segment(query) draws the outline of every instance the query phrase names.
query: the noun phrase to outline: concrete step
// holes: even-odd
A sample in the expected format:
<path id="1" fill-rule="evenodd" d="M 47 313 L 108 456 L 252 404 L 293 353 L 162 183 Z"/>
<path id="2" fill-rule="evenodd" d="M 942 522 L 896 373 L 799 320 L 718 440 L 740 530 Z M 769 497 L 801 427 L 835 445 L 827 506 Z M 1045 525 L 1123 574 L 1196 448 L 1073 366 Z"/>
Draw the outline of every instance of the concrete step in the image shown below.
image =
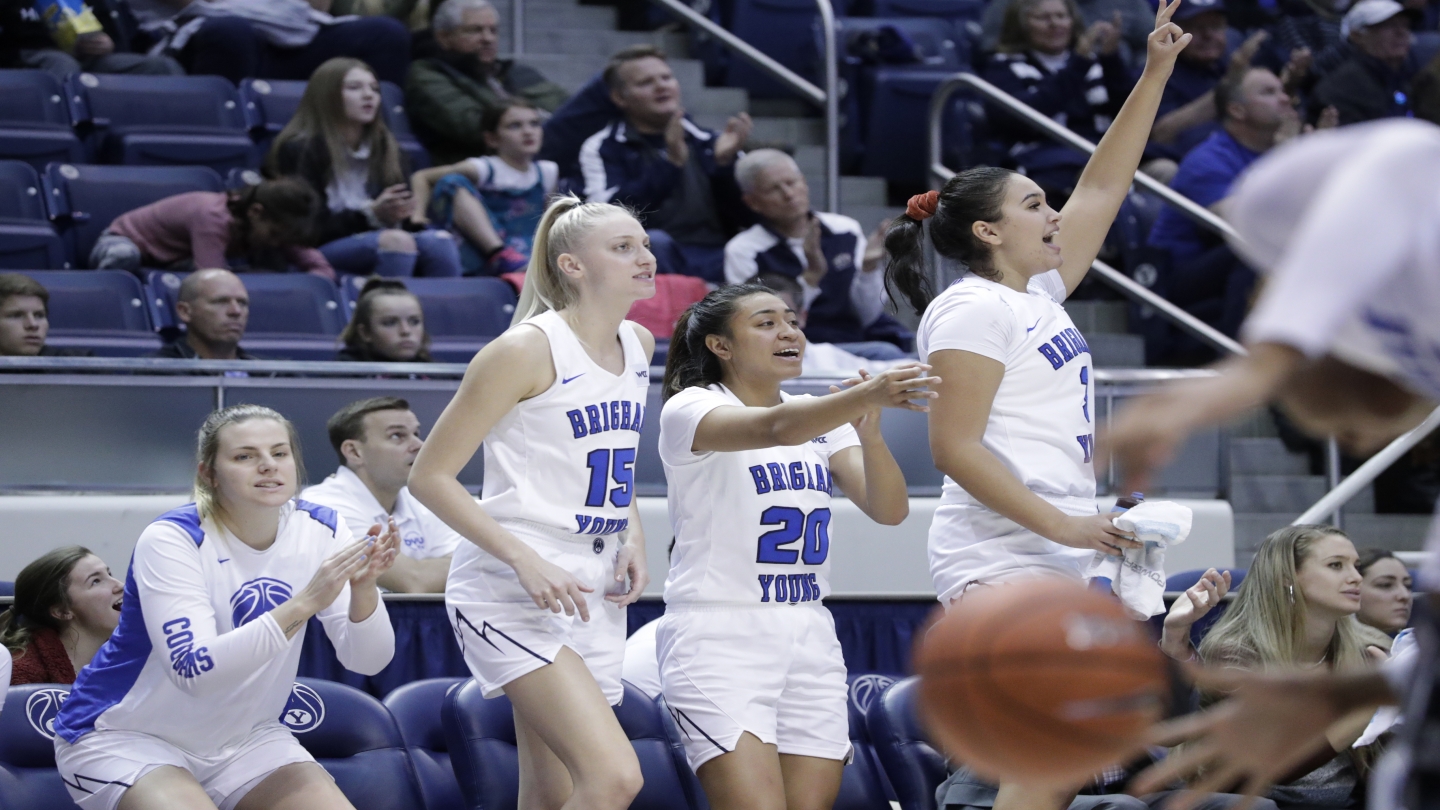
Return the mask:
<path id="1" fill-rule="evenodd" d="M 756 116 L 754 120 L 754 128 L 751 135 L 751 141 L 773 145 L 824 145 L 823 122 L 816 119 Z M 695 119 L 704 126 L 714 129 L 723 129 L 726 121 L 732 113 L 722 114 L 708 113 L 701 115 L 695 115 Z"/>
<path id="2" fill-rule="evenodd" d="M 676 33 L 638 32 L 587 29 L 575 27 L 548 29 L 526 29 L 526 54 L 578 56 L 598 56 L 606 58 L 626 47 L 641 44 L 654 44 L 664 49 L 669 55 L 682 58 L 688 55 L 685 35 Z"/>
<path id="3" fill-rule="evenodd" d="M 1231 475 L 1310 475 L 1310 466 L 1308 457 L 1302 454 L 1290 453 L 1279 438 L 1231 438 L 1229 445 Z"/>
<path id="4" fill-rule="evenodd" d="M 1103 333 L 1128 334 L 1128 313 L 1126 303 L 1117 301 L 1086 301 L 1067 301 L 1064 305 L 1065 310 L 1081 333 L 1089 340 L 1091 336 Z"/>
<path id="5" fill-rule="evenodd" d="M 558 29 L 568 29 L 615 30 L 617 22 L 617 11 L 614 7 L 594 6 L 583 6 L 573 2 L 551 2 L 536 8 L 527 0 L 524 24 L 526 35 L 526 51 L 533 49 L 531 36 L 539 31 Z M 502 49 L 511 46 L 510 19 L 509 9 L 501 8 L 500 41 Z"/>
<path id="6" fill-rule="evenodd" d="M 1359 548 L 1373 547 L 1399 551 L 1422 550 L 1432 517 L 1427 515 L 1353 514 L 1345 513 L 1342 527 Z M 1235 549 L 1237 566 L 1248 567 L 1256 550 L 1269 534 L 1290 524 L 1299 513 L 1236 513 L 1235 518 Z"/>
<path id="7" fill-rule="evenodd" d="M 1248 412 L 1230 423 L 1226 427 L 1228 434 L 1233 437 L 1250 437 L 1254 438 L 1263 437 L 1273 438 L 1279 436 L 1273 418 L 1267 408 L 1259 408 Z"/>
<path id="8" fill-rule="evenodd" d="M 1085 334 L 1095 368 L 1143 368 L 1145 364 L 1144 338 L 1138 335 L 1107 332 L 1098 332 Z"/>
<path id="9" fill-rule="evenodd" d="M 870 205 L 850 204 L 842 199 L 840 208 L 842 213 L 857 220 L 868 237 L 882 221 L 889 220 L 903 213 L 904 208 L 880 205 Z M 815 199 L 815 192 L 812 188 L 812 201 L 823 204 L 823 199 Z M 823 198 L 823 187 L 821 196 Z"/>
<path id="10" fill-rule="evenodd" d="M 1232 475 L 1230 479 L 1229 499 L 1237 513 L 1284 512 L 1300 513 L 1320 499 L 1329 489 L 1324 476 L 1302 475 Z M 1367 487 L 1344 507 L 1346 513 L 1374 513 L 1373 488 Z"/>
<path id="11" fill-rule="evenodd" d="M 748 111 L 750 105 L 749 92 L 742 88 L 688 87 L 682 86 L 682 92 L 686 111 L 693 116 L 722 116 L 726 119 L 743 111 Z"/>
<path id="12" fill-rule="evenodd" d="M 883 206 L 887 202 L 885 182 L 883 178 L 840 176 L 840 206 L 842 210 L 849 205 Z M 823 204 L 824 194 L 824 178 L 814 177 L 806 177 L 811 189 L 812 199 Z"/>
<path id="13" fill-rule="evenodd" d="M 538 70 L 549 79 L 572 93 L 576 92 L 604 69 L 609 56 L 597 54 L 585 55 L 541 54 L 527 53 L 517 60 Z M 724 93 L 733 92 L 728 88 L 707 88 L 704 83 L 702 63 L 698 60 L 682 59 L 671 59 L 670 64 L 681 86 L 682 97 L 687 103 L 710 89 Z"/>

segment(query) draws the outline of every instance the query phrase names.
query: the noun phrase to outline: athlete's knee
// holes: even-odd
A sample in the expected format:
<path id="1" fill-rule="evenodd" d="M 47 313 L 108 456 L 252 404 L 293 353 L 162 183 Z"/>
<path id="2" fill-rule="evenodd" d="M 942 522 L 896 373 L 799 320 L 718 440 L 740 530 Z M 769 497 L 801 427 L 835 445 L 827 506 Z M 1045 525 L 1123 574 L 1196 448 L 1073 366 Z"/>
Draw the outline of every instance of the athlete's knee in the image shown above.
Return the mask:
<path id="1" fill-rule="evenodd" d="M 387 229 L 380 232 L 377 239 L 377 246 L 379 250 L 384 251 L 415 254 L 417 250 L 417 245 L 413 236 L 407 232 L 395 229 Z"/>
<path id="2" fill-rule="evenodd" d="M 585 774 L 583 779 L 578 781 L 575 788 L 577 794 L 583 793 L 586 799 L 577 806 L 619 810 L 627 809 L 643 786 L 644 782 L 639 763 L 631 750 L 629 757 L 617 757 L 592 773 Z"/>

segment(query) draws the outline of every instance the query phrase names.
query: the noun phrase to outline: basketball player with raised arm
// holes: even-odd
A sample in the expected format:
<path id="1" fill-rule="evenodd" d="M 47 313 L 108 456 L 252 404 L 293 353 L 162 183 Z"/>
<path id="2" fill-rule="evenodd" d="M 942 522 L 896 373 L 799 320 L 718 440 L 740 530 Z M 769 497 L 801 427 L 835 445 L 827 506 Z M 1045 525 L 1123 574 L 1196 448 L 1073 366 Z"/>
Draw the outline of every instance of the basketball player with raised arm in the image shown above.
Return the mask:
<path id="1" fill-rule="evenodd" d="M 642 786 L 639 763 L 611 708 L 623 697 L 621 675 L 626 629 L 626 606 L 639 597 L 649 580 L 635 499 L 635 456 L 645 412 L 654 339 L 644 328 L 624 319 L 634 302 L 655 295 L 655 261 L 640 223 L 623 207 L 562 197 L 551 204 L 538 227 L 524 291 L 511 328 L 476 354 L 452 402 L 445 409 L 415 461 L 409 479 L 410 493 L 468 540 L 455 552 L 446 588 L 446 608 L 469 667 L 488 698 L 505 693 L 513 703 L 520 768 L 519 807 L 523 810 L 624 810 Z M 455 478 L 483 441 L 485 469 L 481 499 L 477 502 Z"/>
<path id="2" fill-rule="evenodd" d="M 54 723 L 57 767 L 77 805 L 91 810 L 354 810 L 329 776 L 280 721 L 296 676 L 307 619 L 319 618 L 343 666 L 362 674 L 375 675 L 391 661 L 395 638 L 376 584 L 400 551 L 395 524 L 355 528 L 369 533 L 357 539 L 333 510 L 294 498 L 303 473 L 293 427 L 277 412 L 258 405 L 238 405 L 213 413 L 200 429 L 194 502 L 160 516 L 141 533 L 127 574 L 118 628 L 77 678 Z"/>

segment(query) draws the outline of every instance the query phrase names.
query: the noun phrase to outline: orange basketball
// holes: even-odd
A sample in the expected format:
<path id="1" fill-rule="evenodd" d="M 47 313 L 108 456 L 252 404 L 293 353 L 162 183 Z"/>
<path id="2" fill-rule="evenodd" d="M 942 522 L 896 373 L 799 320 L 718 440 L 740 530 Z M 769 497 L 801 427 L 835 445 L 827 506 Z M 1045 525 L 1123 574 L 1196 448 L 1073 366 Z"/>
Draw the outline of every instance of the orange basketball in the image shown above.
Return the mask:
<path id="1" fill-rule="evenodd" d="M 971 588 L 923 637 L 916 654 L 921 720 L 948 754 L 988 778 L 1007 781 L 1035 780 L 1080 783 L 1108 766 L 1122 763 L 1142 749 L 1145 730 L 1162 716 L 1169 694 L 1167 668 L 1162 654 L 1144 626 L 1128 618 L 1117 601 L 1069 580 L 1042 578 L 1011 584 Z"/>

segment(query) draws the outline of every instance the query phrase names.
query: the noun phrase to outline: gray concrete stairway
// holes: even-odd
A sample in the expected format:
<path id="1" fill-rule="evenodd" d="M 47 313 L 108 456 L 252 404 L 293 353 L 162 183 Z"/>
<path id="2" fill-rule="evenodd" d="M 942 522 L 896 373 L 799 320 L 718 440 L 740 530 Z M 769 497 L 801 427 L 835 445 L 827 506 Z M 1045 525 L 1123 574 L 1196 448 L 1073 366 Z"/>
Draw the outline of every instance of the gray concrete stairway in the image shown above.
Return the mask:
<path id="1" fill-rule="evenodd" d="M 1079 301 L 1067 301 L 1064 305 L 1067 312 L 1089 345 L 1094 364 L 1098 368 L 1136 368 L 1145 366 L 1144 340 L 1141 336 L 1128 333 L 1128 307 L 1124 302 L 1083 300 Z"/>

